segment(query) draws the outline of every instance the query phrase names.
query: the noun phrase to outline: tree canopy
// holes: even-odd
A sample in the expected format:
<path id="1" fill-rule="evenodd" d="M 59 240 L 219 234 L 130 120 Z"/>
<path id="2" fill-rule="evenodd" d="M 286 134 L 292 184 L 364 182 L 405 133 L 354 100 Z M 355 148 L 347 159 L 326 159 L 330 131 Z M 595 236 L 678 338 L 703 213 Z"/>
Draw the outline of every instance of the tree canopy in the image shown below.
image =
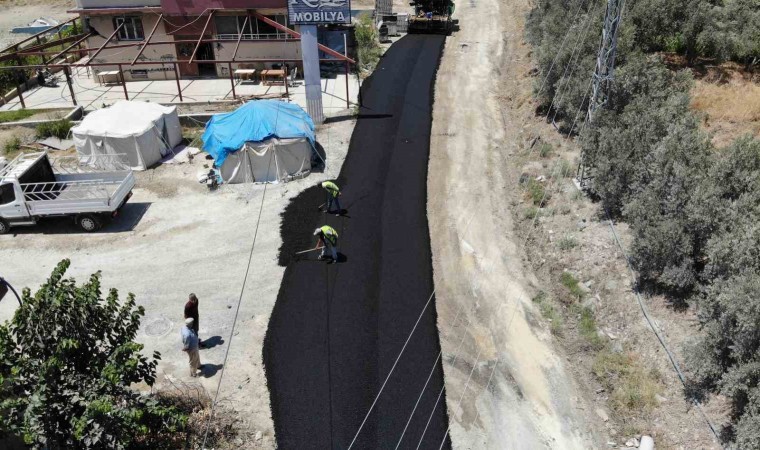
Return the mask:
<path id="1" fill-rule="evenodd" d="M 137 306 L 133 295 L 129 294 L 124 302 L 119 301 L 118 291 L 112 289 L 102 298 L 100 273 L 93 274 L 86 283 L 77 285 L 74 279 L 63 277 L 70 264 L 68 259 L 59 263 L 46 283 L 33 296 L 28 288 L 23 290 L 22 304 L 16 311 L 12 320 L 0 325 L 0 431 L 21 437 L 25 443 L 36 448 L 159 448 L 166 434 L 183 430 L 187 418 L 173 407 L 130 388 L 135 383 L 153 384 L 156 378 L 156 366 L 160 356 L 157 351 L 149 358 L 140 354 L 144 346 L 134 341 L 144 314 L 143 307 Z"/>

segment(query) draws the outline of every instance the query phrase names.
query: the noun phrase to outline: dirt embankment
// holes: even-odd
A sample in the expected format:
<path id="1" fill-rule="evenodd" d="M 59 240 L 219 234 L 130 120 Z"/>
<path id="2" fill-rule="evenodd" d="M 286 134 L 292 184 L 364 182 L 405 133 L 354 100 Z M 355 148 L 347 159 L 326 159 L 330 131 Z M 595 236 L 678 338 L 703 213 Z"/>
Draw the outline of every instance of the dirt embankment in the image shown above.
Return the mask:
<path id="1" fill-rule="evenodd" d="M 452 441 L 455 448 L 568 448 L 587 449 L 601 446 L 586 415 L 589 410 L 561 354 L 553 348 L 552 339 L 531 300 L 540 285 L 523 261 L 524 236 L 517 235 L 511 214 L 519 194 L 514 157 L 525 141 L 530 120 L 530 57 L 523 39 L 523 20 L 529 8 L 527 0 L 477 0 L 461 6 L 456 13 L 462 29 L 448 39 L 436 85 L 428 190 L 428 205 L 444 369 Z"/>

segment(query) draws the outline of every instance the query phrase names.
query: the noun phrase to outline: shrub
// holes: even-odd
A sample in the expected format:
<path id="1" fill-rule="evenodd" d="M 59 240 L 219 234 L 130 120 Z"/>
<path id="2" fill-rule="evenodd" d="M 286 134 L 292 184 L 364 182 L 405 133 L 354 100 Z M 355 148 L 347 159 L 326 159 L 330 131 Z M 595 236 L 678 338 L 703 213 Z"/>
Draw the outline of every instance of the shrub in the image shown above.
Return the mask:
<path id="1" fill-rule="evenodd" d="M 529 206 L 531 207 L 526 208 L 524 214 L 526 219 L 533 220 L 537 218 L 540 214 L 540 209 L 534 206 Z"/>
<path id="2" fill-rule="evenodd" d="M 572 235 L 566 235 L 559 239 L 557 244 L 560 250 L 565 251 L 571 250 L 571 249 L 575 248 L 578 244 L 577 240 Z"/>
<path id="3" fill-rule="evenodd" d="M 41 123 L 36 127 L 36 133 L 38 138 L 57 137 L 55 138 L 63 139 L 67 138 L 70 130 L 73 124 L 70 120 L 66 119 L 57 120 Z"/>
<path id="4" fill-rule="evenodd" d="M 20 151 L 20 147 L 22 142 L 19 136 L 14 134 L 5 142 L 3 149 L 6 154 L 12 154 Z"/>
<path id="5" fill-rule="evenodd" d="M 561 276 L 561 281 L 562 285 L 566 287 L 570 295 L 576 300 L 581 300 L 585 295 L 584 291 L 581 288 L 578 280 L 569 272 L 563 272 Z"/>
<path id="6" fill-rule="evenodd" d="M 570 162 L 563 158 L 558 162 L 558 172 L 560 177 L 565 178 L 570 178 L 574 176 L 575 172 L 575 168 Z"/>
<path id="7" fill-rule="evenodd" d="M 528 196 L 534 205 L 540 207 L 544 207 L 551 198 L 551 194 L 546 190 L 545 186 L 541 182 L 531 179 L 527 184 L 527 192 Z"/>
<path id="8" fill-rule="evenodd" d="M 618 81 L 610 94 L 609 109 L 600 111 L 592 127 L 583 136 L 582 145 L 594 177 L 593 190 L 601 199 L 603 205 L 610 214 L 618 216 L 633 194 L 644 188 L 657 169 L 650 159 L 650 155 L 670 131 L 671 124 L 678 123 L 695 128 L 699 125 L 693 118 L 689 110 L 690 99 L 687 90 L 691 84 L 691 78 L 685 73 L 673 74 L 658 59 L 637 57 L 618 71 Z"/>
<path id="9" fill-rule="evenodd" d="M 553 148 L 551 144 L 544 142 L 539 147 L 538 152 L 540 157 L 543 158 L 547 158 L 552 155 L 553 151 Z"/>
<path id="10" fill-rule="evenodd" d="M 550 330 L 552 334 L 557 335 L 561 334 L 563 327 L 563 322 L 561 314 L 556 309 L 552 301 L 545 292 L 541 291 L 531 300 L 537 304 L 542 315 L 550 324 Z"/>
<path id="11" fill-rule="evenodd" d="M 604 339 L 599 334 L 594 313 L 589 307 L 575 307 L 578 315 L 578 330 L 581 337 L 590 345 L 592 349 L 599 350 L 603 348 L 605 344 Z"/>
<path id="12" fill-rule="evenodd" d="M 646 370 L 643 366 L 643 362 L 632 353 L 615 353 L 605 349 L 599 353 L 595 359 L 593 366 L 593 372 L 605 388 L 609 391 L 613 409 L 625 415 L 632 416 L 649 412 L 659 404 L 656 397 L 662 390 L 659 374 L 654 370 Z"/>

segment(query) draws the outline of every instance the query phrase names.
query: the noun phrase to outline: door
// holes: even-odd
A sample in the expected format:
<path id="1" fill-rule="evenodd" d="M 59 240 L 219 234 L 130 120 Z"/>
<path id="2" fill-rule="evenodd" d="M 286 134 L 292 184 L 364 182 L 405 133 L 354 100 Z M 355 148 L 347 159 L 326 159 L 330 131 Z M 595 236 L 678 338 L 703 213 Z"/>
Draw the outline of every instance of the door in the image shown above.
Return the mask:
<path id="1" fill-rule="evenodd" d="M 190 64 L 180 61 L 188 61 L 192 55 L 196 44 L 190 43 L 176 43 L 177 60 L 181 62 L 178 65 L 181 76 L 192 76 L 194 77 L 199 75 L 199 71 L 198 64 L 194 63 Z"/>
<path id="2" fill-rule="evenodd" d="M 216 60 L 212 43 L 202 43 L 198 48 L 196 55 L 196 59 L 202 61 L 211 61 Z M 205 77 L 216 77 L 216 65 L 213 63 L 199 63 L 198 66 L 199 75 Z"/>
<path id="3" fill-rule="evenodd" d="M 0 217 L 12 222 L 24 221 L 29 219 L 29 215 L 25 204 L 23 200 L 23 195 L 20 191 L 20 187 L 17 191 L 14 183 L 11 182 L 0 185 Z"/>

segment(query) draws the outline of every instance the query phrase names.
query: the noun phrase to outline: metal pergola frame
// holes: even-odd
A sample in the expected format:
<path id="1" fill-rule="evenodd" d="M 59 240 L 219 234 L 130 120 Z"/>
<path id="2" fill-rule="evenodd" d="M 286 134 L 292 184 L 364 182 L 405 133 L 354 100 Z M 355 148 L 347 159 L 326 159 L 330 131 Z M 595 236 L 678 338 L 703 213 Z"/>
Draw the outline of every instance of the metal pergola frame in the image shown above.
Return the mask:
<path id="1" fill-rule="evenodd" d="M 217 9 L 206 9 L 198 18 L 208 15 L 198 40 L 151 41 L 159 24 L 163 20 L 164 14 L 160 14 L 156 23 L 146 39 L 125 44 L 108 45 L 124 25 L 120 24 L 108 38 L 98 48 L 84 48 L 78 47 L 94 33 L 85 33 L 65 38 L 60 38 L 60 27 L 77 20 L 77 17 L 43 31 L 20 42 L 10 46 L 0 52 L 0 61 L 16 60 L 18 64 L 14 66 L 0 66 L 0 70 L 12 70 L 46 68 L 60 68 L 64 71 L 73 103 L 77 105 L 70 74 L 72 67 L 94 67 L 117 66 L 124 91 L 125 99 L 130 100 L 123 74 L 123 65 L 173 65 L 177 84 L 179 100 L 183 101 L 180 79 L 179 64 L 227 64 L 232 90 L 233 99 L 237 98 L 232 67 L 232 63 L 298 63 L 303 59 L 284 59 L 258 58 L 238 59 L 237 54 L 244 33 L 239 33 L 237 39 L 223 39 L 205 38 L 206 32 Z M 179 43 L 196 43 L 189 60 L 151 61 L 137 61 L 149 45 L 175 45 Z M 198 50 L 203 43 L 235 42 L 235 48 L 231 60 L 201 60 L 195 59 Z M 128 48 L 140 46 L 138 53 L 131 63 L 117 62 L 94 62 L 95 58 L 105 50 Z M 293 40 L 300 40 L 301 34 L 253 10 L 247 10 L 244 26 L 255 18 L 283 32 Z M 345 63 L 346 77 L 346 105 L 350 108 L 349 93 L 349 64 L 356 64 L 356 60 L 318 43 L 319 50 Z M 85 63 L 54 62 L 61 56 L 71 54 L 86 55 L 94 52 Z M 59 39 L 43 44 L 39 43 L 39 36 L 59 28 Z M 35 55 L 42 56 L 43 64 L 31 65 L 21 65 L 21 57 Z M 75 42 L 61 51 L 44 51 L 48 48 L 67 43 Z M 16 90 L 22 107 L 26 108 L 20 84 Z M 38 45 L 21 49 L 21 45 L 37 38 Z M 283 79 L 286 96 L 289 96 L 287 72 Z M 254 42 L 282 42 L 284 39 L 262 39 Z M 190 25 L 188 23 L 168 33 L 170 35 Z M 320 59 L 321 62 L 335 62 L 335 59 Z"/>

